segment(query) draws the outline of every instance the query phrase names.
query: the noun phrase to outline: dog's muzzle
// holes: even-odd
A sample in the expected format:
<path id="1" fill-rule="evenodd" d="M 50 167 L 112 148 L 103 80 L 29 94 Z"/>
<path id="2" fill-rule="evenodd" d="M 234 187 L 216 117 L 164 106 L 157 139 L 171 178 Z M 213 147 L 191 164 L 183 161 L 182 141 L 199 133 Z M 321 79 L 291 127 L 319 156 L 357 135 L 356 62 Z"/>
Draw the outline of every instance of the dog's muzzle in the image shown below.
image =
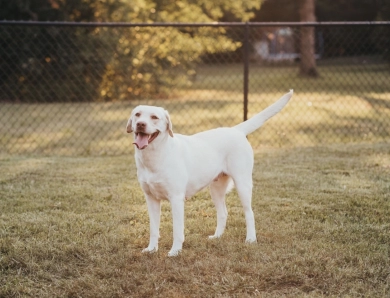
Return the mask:
<path id="1" fill-rule="evenodd" d="M 139 150 L 143 150 L 144 149 L 159 135 L 159 131 L 156 132 L 152 134 L 148 134 L 141 132 L 135 132 L 135 141 L 133 142 Z"/>

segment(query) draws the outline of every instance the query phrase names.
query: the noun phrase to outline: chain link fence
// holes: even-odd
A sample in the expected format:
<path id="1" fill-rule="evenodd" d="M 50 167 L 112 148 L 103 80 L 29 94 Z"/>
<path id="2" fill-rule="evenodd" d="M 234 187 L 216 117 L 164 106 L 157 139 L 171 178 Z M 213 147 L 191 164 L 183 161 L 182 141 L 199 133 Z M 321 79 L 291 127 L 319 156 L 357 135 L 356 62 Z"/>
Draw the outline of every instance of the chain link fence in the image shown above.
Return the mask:
<path id="1" fill-rule="evenodd" d="M 132 150 L 132 139 L 124 130 L 131 109 L 140 103 L 165 107 L 171 114 L 174 132 L 188 134 L 221 126 L 232 126 L 262 110 L 290 89 L 294 89 L 294 98 L 285 109 L 248 138 L 254 147 L 309 146 L 332 143 L 359 142 L 386 142 L 390 135 L 390 22 L 374 23 L 313 23 L 309 24 L 289 23 L 153 24 L 96 24 L 12 22 L 0 22 L 0 153 L 11 154 L 85 155 L 125 154 Z M 308 26 L 315 28 L 315 45 L 316 77 L 303 76 L 300 72 L 301 59 L 300 50 L 301 29 Z"/>

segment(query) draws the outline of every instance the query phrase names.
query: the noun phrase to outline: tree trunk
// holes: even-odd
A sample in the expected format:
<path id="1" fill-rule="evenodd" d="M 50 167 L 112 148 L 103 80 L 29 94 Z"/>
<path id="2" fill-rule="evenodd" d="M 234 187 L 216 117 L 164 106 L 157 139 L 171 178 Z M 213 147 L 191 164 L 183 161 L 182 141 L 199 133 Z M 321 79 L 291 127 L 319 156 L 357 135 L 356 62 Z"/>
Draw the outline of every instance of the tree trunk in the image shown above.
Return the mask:
<path id="1" fill-rule="evenodd" d="M 315 51 L 315 27 L 301 27 L 300 32 L 300 53 L 301 57 L 300 68 L 300 74 L 304 76 L 317 77 L 318 73 L 316 68 Z M 300 3 L 299 13 L 301 22 L 316 22 L 315 13 L 315 0 L 301 0 Z"/>

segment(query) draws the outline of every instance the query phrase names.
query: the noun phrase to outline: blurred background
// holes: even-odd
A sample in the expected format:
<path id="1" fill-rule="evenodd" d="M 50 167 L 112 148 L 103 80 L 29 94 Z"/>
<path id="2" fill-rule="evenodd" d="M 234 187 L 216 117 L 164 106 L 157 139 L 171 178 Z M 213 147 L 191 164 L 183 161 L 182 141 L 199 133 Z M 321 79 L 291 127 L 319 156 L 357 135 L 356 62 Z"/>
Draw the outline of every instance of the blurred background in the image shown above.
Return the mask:
<path id="1" fill-rule="evenodd" d="M 176 133 L 191 134 L 202 130 L 223 126 L 232 126 L 257 113 L 276 100 L 290 89 L 294 89 L 294 98 L 285 109 L 249 138 L 255 149 L 262 146 L 277 147 L 315 146 L 323 144 L 359 142 L 387 142 L 390 135 L 390 1 L 347 0 L 341 1 L 315 0 L 213 1 L 188 1 L 138 0 L 134 1 L 42 0 L 26 0 L 10 1 L 0 0 L 0 48 L 0 154 L 84 155 L 114 155 L 125 154 L 132 150 L 131 138 L 125 131 L 127 119 L 133 107 L 139 104 L 150 104 L 164 107 L 170 112 Z"/>

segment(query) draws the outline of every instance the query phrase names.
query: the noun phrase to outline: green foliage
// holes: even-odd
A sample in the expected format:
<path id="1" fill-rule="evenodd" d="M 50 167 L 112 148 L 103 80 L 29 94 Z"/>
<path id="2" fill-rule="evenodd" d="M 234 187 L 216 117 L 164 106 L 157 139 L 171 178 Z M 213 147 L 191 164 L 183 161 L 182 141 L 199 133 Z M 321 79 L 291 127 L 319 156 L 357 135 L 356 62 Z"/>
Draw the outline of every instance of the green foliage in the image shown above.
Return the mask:
<path id="1" fill-rule="evenodd" d="M 74 100 L 80 98 L 79 94 L 88 94 L 89 100 L 99 100 L 103 101 L 124 100 L 144 96 L 153 97 L 165 94 L 169 87 L 176 83 L 179 77 L 182 80 L 194 74 L 194 63 L 199 61 L 203 55 L 221 52 L 235 51 L 241 44 L 226 37 L 226 31 L 221 28 L 127 28 L 108 29 L 100 27 L 93 30 L 57 30 L 55 36 L 47 37 L 56 28 L 44 28 L 24 37 L 22 49 L 34 48 L 34 51 L 16 52 L 1 70 L 12 69 L 17 72 L 14 76 L 4 75 L 0 83 L 4 85 L 8 99 L 43 101 Z M 53 20 L 148 23 L 159 22 L 210 22 L 217 21 L 227 14 L 236 20 L 248 21 L 253 15 L 251 10 L 259 8 L 261 2 L 253 0 L 229 1 L 187 1 L 137 0 L 133 1 L 115 0 L 98 1 L 90 0 L 68 0 L 58 1 L 23 0 L 8 4 L 0 4 L 4 9 L 2 13 L 4 18 L 43 20 Z M 68 83 L 72 75 L 71 69 L 78 69 L 83 83 L 76 86 Z M 45 94 L 45 89 L 53 84 L 58 86 L 58 91 L 53 94 Z M 26 99 L 23 93 L 24 89 L 33 89 L 36 94 Z M 0 56 L 7 56 L 14 48 L 0 50 Z M 0 35 L 13 35 L 12 31 L 6 31 L 7 27 Z M 103 53 L 96 53 L 96 47 L 103 49 Z M 90 71 L 91 64 L 97 69 L 94 73 Z M 58 76 L 62 78 L 60 86 L 58 80 Z M 21 30 L 31 30 L 24 26 Z M 63 59 L 64 55 L 71 59 Z M 39 80 L 40 76 L 46 80 Z M 67 49 L 70 43 L 72 48 Z"/>
<path id="2" fill-rule="evenodd" d="M 114 54 L 106 66 L 106 70 L 100 86 L 99 100 L 107 101 L 143 97 L 156 97 L 167 94 L 170 87 L 194 74 L 194 63 L 200 61 L 202 55 L 219 52 L 234 51 L 241 45 L 225 36 L 226 31 L 222 28 L 161 28 L 137 27 L 126 30 L 107 30 L 99 29 L 105 36 L 104 40 L 109 40 L 110 44 L 115 45 Z M 142 22 L 210 22 L 218 20 L 228 11 L 236 17 L 242 20 L 248 20 L 252 15 L 248 10 L 259 7 L 259 1 L 238 1 L 226 4 L 224 0 L 213 2 L 201 0 L 196 2 L 190 1 L 151 1 L 139 0 L 130 5 L 127 1 L 114 1 L 115 5 L 107 6 L 107 2 L 99 2 L 91 1 L 91 5 L 95 10 L 95 15 L 99 21 L 121 21 Z M 189 80 L 185 80 L 185 84 L 191 83 Z"/>
<path id="3" fill-rule="evenodd" d="M 194 72 L 195 62 L 199 62 L 203 54 L 237 50 L 240 43 L 232 41 L 224 35 L 225 29 L 203 28 L 192 29 L 188 28 L 141 28 L 137 27 L 131 30 L 113 30 L 117 35 L 110 37 L 115 39 L 115 54 L 107 65 L 106 71 L 101 84 L 100 99 L 105 100 L 121 100 L 142 95 L 142 97 L 161 96 L 166 96 L 169 87 L 178 84 L 190 84 L 188 79 Z M 105 34 L 113 34 L 112 29 Z"/>

